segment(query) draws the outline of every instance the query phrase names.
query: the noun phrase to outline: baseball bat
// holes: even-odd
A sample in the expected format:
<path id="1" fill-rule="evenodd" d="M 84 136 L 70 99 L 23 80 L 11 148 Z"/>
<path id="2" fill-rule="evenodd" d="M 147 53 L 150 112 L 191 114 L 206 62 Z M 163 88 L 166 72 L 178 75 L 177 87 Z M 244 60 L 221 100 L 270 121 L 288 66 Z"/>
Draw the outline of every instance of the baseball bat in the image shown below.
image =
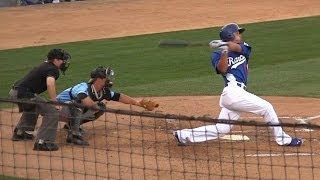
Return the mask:
<path id="1" fill-rule="evenodd" d="M 182 40 L 172 39 L 166 39 L 164 40 L 160 40 L 159 43 L 159 47 L 183 47 L 200 46 L 209 46 L 209 44 L 208 43 L 200 42 L 195 42 Z"/>

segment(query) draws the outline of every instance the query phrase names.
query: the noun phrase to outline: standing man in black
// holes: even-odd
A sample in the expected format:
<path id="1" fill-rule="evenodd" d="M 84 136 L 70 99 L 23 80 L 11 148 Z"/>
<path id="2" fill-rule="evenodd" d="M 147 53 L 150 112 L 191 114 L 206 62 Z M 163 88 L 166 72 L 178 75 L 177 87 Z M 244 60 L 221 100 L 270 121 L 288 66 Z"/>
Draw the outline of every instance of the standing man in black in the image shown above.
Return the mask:
<path id="1" fill-rule="evenodd" d="M 23 102 L 18 104 L 19 106 L 19 110 L 22 114 L 20 120 L 14 130 L 12 140 L 15 141 L 34 140 L 33 134 L 29 134 L 25 131 L 34 131 L 40 113 L 43 117 L 43 121 L 37 132 L 33 149 L 40 151 L 55 151 L 60 148 L 54 143 L 56 136 L 59 117 L 59 111 L 54 105 L 47 103 L 44 103 L 48 101 L 38 95 L 48 90 L 50 101 L 56 101 L 56 80 L 60 77 L 59 69 L 64 73 L 69 66 L 71 57 L 69 53 L 61 49 L 53 49 L 48 52 L 46 61 L 34 68 L 23 78 L 15 83 L 9 93 L 11 98 L 14 99 L 23 100 Z"/>

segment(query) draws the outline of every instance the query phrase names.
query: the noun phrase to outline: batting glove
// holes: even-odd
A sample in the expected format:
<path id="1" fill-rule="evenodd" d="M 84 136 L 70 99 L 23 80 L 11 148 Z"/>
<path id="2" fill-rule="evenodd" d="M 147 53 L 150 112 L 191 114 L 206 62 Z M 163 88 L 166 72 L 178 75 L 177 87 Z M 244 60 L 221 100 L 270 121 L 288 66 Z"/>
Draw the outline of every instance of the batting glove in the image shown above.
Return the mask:
<path id="1" fill-rule="evenodd" d="M 215 48 L 223 46 L 227 46 L 229 44 L 226 42 L 221 41 L 223 40 L 212 40 L 209 44 L 209 45 L 211 48 Z"/>
<path id="2" fill-rule="evenodd" d="M 226 45 L 223 45 L 218 48 L 222 50 L 220 51 L 223 53 L 228 53 L 229 49 L 230 48 Z"/>

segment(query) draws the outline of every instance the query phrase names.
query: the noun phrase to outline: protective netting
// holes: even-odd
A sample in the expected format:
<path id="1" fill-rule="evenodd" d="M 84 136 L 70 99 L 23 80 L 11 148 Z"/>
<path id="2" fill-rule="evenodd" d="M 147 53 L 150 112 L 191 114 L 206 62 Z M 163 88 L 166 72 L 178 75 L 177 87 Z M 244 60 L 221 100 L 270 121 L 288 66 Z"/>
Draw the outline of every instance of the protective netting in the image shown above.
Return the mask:
<path id="1" fill-rule="evenodd" d="M 56 142 L 61 148 L 57 151 L 46 152 L 33 150 L 34 141 L 11 141 L 13 130 L 21 116 L 14 101 L 3 99 L 0 102 L 0 179 L 9 176 L 33 179 L 318 179 L 320 172 L 319 162 L 320 158 L 319 129 L 318 125 L 305 123 L 299 124 L 287 122 L 280 124 L 290 136 L 303 138 L 304 144 L 300 147 L 278 146 L 272 135 L 269 126 L 280 126 L 267 124 L 260 120 L 246 120 L 236 121 L 220 120 L 204 116 L 190 116 L 129 110 L 112 109 L 107 107 L 106 113 L 97 120 L 81 125 L 84 132 L 84 137 L 91 145 L 83 147 L 66 143 L 66 136 L 67 132 L 63 127 L 65 123 L 60 122 Z M 230 124 L 234 126 L 230 134 L 219 139 L 198 143 L 190 143 L 186 146 L 177 146 L 172 134 L 176 129 L 193 128 L 218 122 Z M 41 124 L 41 116 L 39 116 L 37 127 Z"/>

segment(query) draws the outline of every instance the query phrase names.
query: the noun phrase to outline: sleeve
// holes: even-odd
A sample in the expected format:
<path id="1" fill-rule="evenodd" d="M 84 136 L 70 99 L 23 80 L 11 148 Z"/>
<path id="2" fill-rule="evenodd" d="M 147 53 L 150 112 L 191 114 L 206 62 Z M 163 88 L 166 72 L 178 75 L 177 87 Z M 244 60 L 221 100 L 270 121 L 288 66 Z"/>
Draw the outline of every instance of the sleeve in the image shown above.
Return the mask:
<path id="1" fill-rule="evenodd" d="M 103 98 L 108 101 L 112 100 L 113 101 L 119 101 L 120 95 L 120 93 L 115 92 L 111 90 L 108 88 L 104 88 L 103 93 L 104 91 L 104 96 Z"/>
<path id="2" fill-rule="evenodd" d="M 59 70 L 55 68 L 49 68 L 47 72 L 46 71 L 46 76 L 49 77 L 54 77 L 56 81 L 59 77 Z"/>
<path id="3" fill-rule="evenodd" d="M 87 83 L 81 83 L 75 86 L 71 89 L 71 93 L 72 97 L 78 100 L 81 100 L 85 98 L 89 95 L 88 92 L 88 88 Z"/>
<path id="4" fill-rule="evenodd" d="M 87 96 L 88 98 L 88 95 L 84 93 L 79 93 L 76 98 L 76 99 L 81 100 L 86 98 Z"/>
<path id="5" fill-rule="evenodd" d="M 70 98 L 69 92 L 71 88 L 69 88 L 65 90 L 58 94 L 56 98 L 58 102 L 60 102 L 64 103 L 70 101 L 71 101 L 71 96 Z"/>
<path id="6" fill-rule="evenodd" d="M 111 99 L 111 100 L 115 101 L 119 101 L 120 97 L 120 93 L 114 92 L 113 91 L 113 95 Z"/>
<path id="7" fill-rule="evenodd" d="M 216 52 L 215 50 L 212 54 L 212 58 L 211 59 L 212 65 L 217 74 L 221 74 L 220 73 L 217 67 L 218 65 L 218 63 L 220 59 L 221 55 L 221 51 L 216 50 Z"/>
<path id="8" fill-rule="evenodd" d="M 242 42 L 240 45 L 242 50 L 242 53 L 248 60 L 251 52 L 251 46 L 245 42 Z"/>

